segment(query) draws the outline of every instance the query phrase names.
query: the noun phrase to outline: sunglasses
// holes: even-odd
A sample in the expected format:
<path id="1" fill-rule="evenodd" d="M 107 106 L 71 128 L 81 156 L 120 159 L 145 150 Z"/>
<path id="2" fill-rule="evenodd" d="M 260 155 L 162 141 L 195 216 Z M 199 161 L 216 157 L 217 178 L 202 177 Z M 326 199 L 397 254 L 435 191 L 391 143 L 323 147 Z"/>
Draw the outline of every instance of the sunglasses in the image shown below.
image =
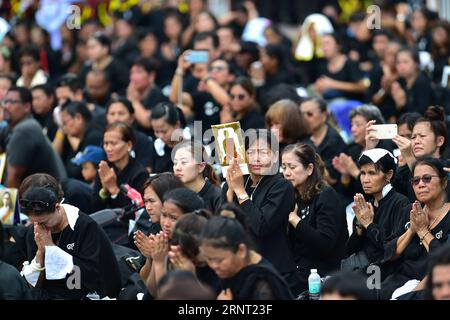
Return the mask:
<path id="1" fill-rule="evenodd" d="M 432 175 L 426 174 L 421 177 L 417 176 L 416 176 L 411 179 L 411 182 L 413 186 L 417 186 L 420 182 L 421 181 L 426 184 L 429 184 L 431 181 L 433 177 L 440 177 L 436 175 Z"/>
<path id="2" fill-rule="evenodd" d="M 8 104 L 18 104 L 23 102 L 21 100 L 5 99 L 1 101 L 1 104 L 5 106 Z"/>
<path id="3" fill-rule="evenodd" d="M 24 212 L 27 212 L 40 213 L 53 211 L 50 209 L 52 209 L 50 203 L 42 201 L 36 200 L 19 199 L 19 203 L 20 207 Z"/>
<path id="4" fill-rule="evenodd" d="M 237 99 L 241 101 L 245 99 L 246 95 L 244 94 L 240 94 L 236 95 L 230 94 L 231 99 L 234 100 L 237 98 Z"/>

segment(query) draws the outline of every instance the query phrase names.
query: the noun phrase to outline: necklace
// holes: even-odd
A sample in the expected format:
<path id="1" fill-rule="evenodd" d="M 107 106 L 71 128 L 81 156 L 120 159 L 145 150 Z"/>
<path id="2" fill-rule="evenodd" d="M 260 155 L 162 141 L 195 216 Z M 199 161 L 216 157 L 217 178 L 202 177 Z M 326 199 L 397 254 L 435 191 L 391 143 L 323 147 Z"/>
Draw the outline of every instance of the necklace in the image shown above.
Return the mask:
<path id="1" fill-rule="evenodd" d="M 249 198 L 251 199 L 249 200 L 253 200 L 252 198 L 254 193 L 255 193 L 261 181 L 263 180 L 264 176 L 262 177 L 261 178 L 256 185 Z M 249 175 L 245 184 L 244 189 L 248 188 L 247 187 L 247 185 L 250 179 L 250 177 Z"/>
<path id="2" fill-rule="evenodd" d="M 439 213 L 435 218 L 431 224 L 429 224 L 429 230 L 432 230 L 432 228 L 435 223 L 446 211 L 444 210 L 445 208 L 445 204 L 444 204 L 440 211 L 443 211 Z M 429 211 L 428 207 L 427 208 Z"/>

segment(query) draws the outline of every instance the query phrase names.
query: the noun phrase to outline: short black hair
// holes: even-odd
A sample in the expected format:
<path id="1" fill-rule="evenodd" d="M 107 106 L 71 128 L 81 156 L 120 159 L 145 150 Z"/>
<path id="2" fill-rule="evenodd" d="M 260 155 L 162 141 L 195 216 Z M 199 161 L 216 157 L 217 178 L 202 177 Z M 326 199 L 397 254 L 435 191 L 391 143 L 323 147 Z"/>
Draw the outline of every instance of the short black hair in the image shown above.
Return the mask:
<path id="1" fill-rule="evenodd" d="M 120 96 L 118 97 L 114 97 L 110 99 L 106 107 L 106 113 L 108 113 L 108 111 L 111 105 L 115 103 L 121 103 L 128 111 L 132 116 L 134 113 L 134 109 L 130 100 L 129 100 L 125 97 Z"/>
<path id="2" fill-rule="evenodd" d="M 207 40 L 209 38 L 211 38 L 212 39 L 214 48 L 217 49 L 219 46 L 219 39 L 216 33 L 208 31 L 209 32 L 201 32 L 195 35 L 194 38 L 193 42 L 195 43 L 195 42 Z"/>
<path id="3" fill-rule="evenodd" d="M 18 92 L 22 103 L 32 103 L 32 96 L 31 92 L 28 88 L 24 87 L 14 86 L 7 91 L 10 92 Z"/>
<path id="4" fill-rule="evenodd" d="M 61 106 L 61 110 L 67 112 L 72 118 L 76 116 L 76 114 L 80 114 L 86 123 L 89 123 L 92 119 L 92 114 L 85 103 L 80 101 L 69 101 L 67 102 Z"/>
<path id="5" fill-rule="evenodd" d="M 67 87 L 74 93 L 77 91 L 82 89 L 82 87 L 80 79 L 76 74 L 71 73 L 67 73 L 59 78 L 56 82 L 56 83 L 55 87 L 58 88 L 63 87 Z"/>
<path id="6" fill-rule="evenodd" d="M 155 60 L 153 59 L 146 58 L 142 57 L 138 57 L 133 63 L 133 67 L 134 66 L 142 67 L 147 73 L 156 72 L 157 70 L 157 64 Z"/>
<path id="7" fill-rule="evenodd" d="M 428 261 L 428 271 L 427 275 L 428 275 L 424 291 L 424 298 L 427 300 L 435 300 L 432 293 L 433 287 L 433 271 L 435 267 L 440 266 L 450 266 L 450 243 L 449 243 L 434 251 L 430 253 Z"/>
<path id="8" fill-rule="evenodd" d="M 168 201 L 174 204 L 182 210 L 184 214 L 193 212 L 196 210 L 204 208 L 204 202 L 202 198 L 195 192 L 189 189 L 185 188 L 177 188 L 167 192 L 163 197 L 164 202 Z"/>
<path id="9" fill-rule="evenodd" d="M 32 87 L 31 90 L 32 92 L 36 90 L 40 90 L 44 92 L 46 96 L 50 97 L 54 97 L 54 89 L 51 85 L 47 84 L 42 84 Z"/>
<path id="10" fill-rule="evenodd" d="M 325 280 L 321 289 L 321 295 L 328 294 L 337 293 L 344 297 L 353 297 L 359 300 L 372 300 L 372 296 L 367 286 L 367 282 L 365 277 L 361 274 L 350 271 L 345 271 L 336 273 Z"/>
<path id="11" fill-rule="evenodd" d="M 36 46 L 32 45 L 27 45 L 20 50 L 19 55 L 19 59 L 20 59 L 25 56 L 28 56 L 32 58 L 35 62 L 39 62 L 40 60 L 40 54 L 39 50 Z"/>
<path id="12" fill-rule="evenodd" d="M 108 36 L 103 33 L 99 32 L 96 32 L 89 37 L 94 39 L 102 45 L 103 47 L 107 47 L 110 54 L 111 50 L 111 40 Z"/>
<path id="13" fill-rule="evenodd" d="M 169 124 L 173 126 L 179 121 L 182 127 L 185 127 L 186 122 L 181 110 L 175 104 L 171 102 L 161 102 L 156 104 L 152 111 L 151 116 L 151 120 L 163 119 Z"/>

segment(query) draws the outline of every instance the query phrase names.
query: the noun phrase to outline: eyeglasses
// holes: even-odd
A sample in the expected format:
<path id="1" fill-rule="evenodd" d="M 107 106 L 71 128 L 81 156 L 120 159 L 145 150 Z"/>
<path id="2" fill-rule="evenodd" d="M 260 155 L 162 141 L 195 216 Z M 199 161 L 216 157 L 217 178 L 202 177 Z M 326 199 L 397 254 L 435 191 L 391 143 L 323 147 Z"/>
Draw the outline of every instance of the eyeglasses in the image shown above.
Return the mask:
<path id="1" fill-rule="evenodd" d="M 426 174 L 421 177 L 417 176 L 416 176 L 411 179 L 411 182 L 413 186 L 417 186 L 420 182 L 421 181 L 426 184 L 429 184 L 431 181 L 433 177 L 440 177 L 436 175 L 432 175 Z"/>
<path id="2" fill-rule="evenodd" d="M 5 105 L 10 104 L 18 104 L 23 102 L 21 100 L 5 99 L 1 101 L 1 104 L 5 106 Z"/>
<path id="3" fill-rule="evenodd" d="M 211 66 L 210 68 L 209 66 L 209 70 L 210 72 L 217 71 L 225 71 L 226 69 L 226 67 L 222 66 Z"/>
<path id="4" fill-rule="evenodd" d="M 45 212 L 51 212 L 50 203 L 37 200 L 36 200 L 19 199 L 19 201 L 20 209 L 26 212 L 40 213 Z"/>
<path id="5" fill-rule="evenodd" d="M 236 95 L 230 94 L 231 99 L 234 100 L 236 98 L 240 101 L 244 100 L 246 96 L 245 94 L 240 94 Z"/>

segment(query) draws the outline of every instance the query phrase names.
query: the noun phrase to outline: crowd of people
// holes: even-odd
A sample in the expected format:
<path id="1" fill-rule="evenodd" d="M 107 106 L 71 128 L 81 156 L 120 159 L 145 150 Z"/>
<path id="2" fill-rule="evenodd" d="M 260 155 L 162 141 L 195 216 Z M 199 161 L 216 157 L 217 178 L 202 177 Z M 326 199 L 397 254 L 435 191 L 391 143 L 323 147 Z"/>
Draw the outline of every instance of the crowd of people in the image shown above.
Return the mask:
<path id="1" fill-rule="evenodd" d="M 372 17 L 362 8 L 343 6 L 340 1 L 318 1 L 314 9 L 305 5 L 298 37 L 290 39 L 277 24 L 259 15 L 255 1 L 233 1 L 231 12 L 216 18 L 204 0 L 189 0 L 185 9 L 176 0 L 153 6 L 145 0 L 125 12 L 115 11 L 108 27 L 93 19 L 84 20 L 79 30 L 61 26 L 62 47 L 54 49 L 49 32 L 37 24 L 33 16 L 10 20 L 10 30 L 0 43 L 0 151 L 6 154 L 2 186 L 18 189 L 16 225 L 0 224 L 0 299 L 195 299 L 242 300 L 265 299 L 308 299 L 308 277 L 314 268 L 322 278 L 321 299 L 359 299 L 390 300 L 450 299 L 450 227 L 448 117 L 450 103 L 450 22 L 427 8 L 425 1 L 369 1 L 381 7 L 380 27 L 368 28 Z M 211 126 L 238 121 L 244 134 L 245 159 L 249 174 L 242 167 L 242 159 L 235 155 L 224 172 L 211 153 Z M 398 133 L 390 139 L 378 139 L 375 124 L 397 124 Z M 4 207 L 13 212 L 10 193 L 4 192 Z M 367 282 L 374 269 L 379 273 L 372 287 Z"/>

